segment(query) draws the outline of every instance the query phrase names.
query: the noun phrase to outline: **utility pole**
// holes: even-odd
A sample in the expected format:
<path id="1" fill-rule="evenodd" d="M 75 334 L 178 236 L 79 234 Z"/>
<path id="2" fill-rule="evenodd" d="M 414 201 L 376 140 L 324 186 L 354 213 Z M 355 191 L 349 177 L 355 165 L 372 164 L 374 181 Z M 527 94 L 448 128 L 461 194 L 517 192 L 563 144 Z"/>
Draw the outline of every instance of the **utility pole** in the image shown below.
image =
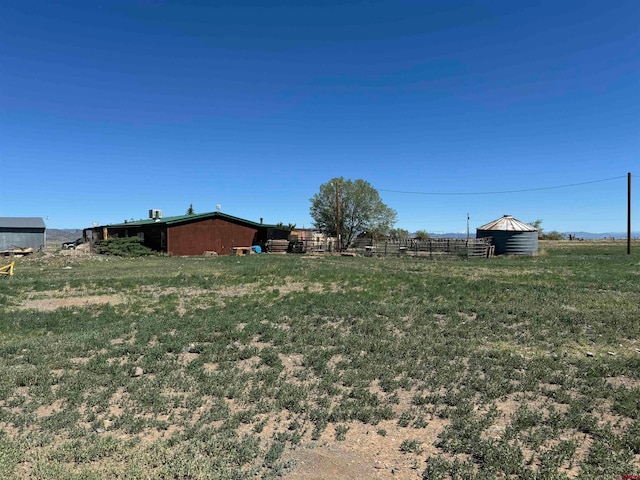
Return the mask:
<path id="1" fill-rule="evenodd" d="M 627 254 L 631 254 L 631 172 L 628 172 L 628 184 L 627 219 Z"/>
<path id="2" fill-rule="evenodd" d="M 467 254 L 466 256 L 468 261 L 469 257 L 469 251 L 470 231 L 470 217 L 468 212 L 467 214 L 467 240 L 466 245 Z"/>
<path id="3" fill-rule="evenodd" d="M 335 203 L 336 217 L 336 231 L 338 242 L 337 249 L 339 253 L 341 250 L 341 229 L 340 206 L 340 202 L 339 185 L 337 179 L 334 183 L 335 189 L 335 195 L 336 199 Z"/>

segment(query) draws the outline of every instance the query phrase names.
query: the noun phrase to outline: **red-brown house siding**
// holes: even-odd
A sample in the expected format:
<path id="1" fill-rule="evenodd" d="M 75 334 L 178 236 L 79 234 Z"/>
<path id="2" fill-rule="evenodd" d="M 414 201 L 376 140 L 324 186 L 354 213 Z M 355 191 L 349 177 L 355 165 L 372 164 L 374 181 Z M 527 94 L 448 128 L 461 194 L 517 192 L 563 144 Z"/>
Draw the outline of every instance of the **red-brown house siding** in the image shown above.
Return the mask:
<path id="1" fill-rule="evenodd" d="M 208 251 L 214 251 L 221 255 L 229 255 L 233 247 L 252 245 L 256 236 L 257 229 L 218 218 L 214 218 L 190 223 L 167 226 L 167 250 L 169 254 L 182 256 L 195 255 L 202 255 Z"/>

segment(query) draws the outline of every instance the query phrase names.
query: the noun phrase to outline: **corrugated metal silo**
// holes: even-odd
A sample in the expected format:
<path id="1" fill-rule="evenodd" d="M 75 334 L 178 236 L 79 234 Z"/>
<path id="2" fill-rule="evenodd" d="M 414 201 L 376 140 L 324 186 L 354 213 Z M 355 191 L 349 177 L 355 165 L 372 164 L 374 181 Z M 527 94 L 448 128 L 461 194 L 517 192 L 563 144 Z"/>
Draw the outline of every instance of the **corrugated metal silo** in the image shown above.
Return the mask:
<path id="1" fill-rule="evenodd" d="M 538 253 L 538 232 L 536 228 L 528 224 L 522 222 L 509 215 L 505 215 L 500 218 L 477 228 L 476 238 L 492 238 L 493 245 L 495 245 L 495 254 L 520 255 L 532 255 Z"/>

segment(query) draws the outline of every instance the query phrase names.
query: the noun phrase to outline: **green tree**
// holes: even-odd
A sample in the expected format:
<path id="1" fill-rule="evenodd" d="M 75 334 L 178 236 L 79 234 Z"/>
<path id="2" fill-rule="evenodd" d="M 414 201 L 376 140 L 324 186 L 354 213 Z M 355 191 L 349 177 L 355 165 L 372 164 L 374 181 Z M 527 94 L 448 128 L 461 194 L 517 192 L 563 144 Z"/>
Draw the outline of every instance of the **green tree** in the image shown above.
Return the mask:
<path id="1" fill-rule="evenodd" d="M 285 224 L 283 222 L 279 222 L 276 224 L 276 228 L 282 230 L 286 230 L 290 231 L 295 230 L 296 226 L 296 224 L 295 223 L 291 223 Z"/>
<path id="2" fill-rule="evenodd" d="M 195 213 L 195 211 L 192 204 L 191 203 L 186 213 L 186 215 L 194 215 Z"/>
<path id="3" fill-rule="evenodd" d="M 534 221 L 529 223 L 529 225 L 530 225 L 538 230 L 538 235 L 541 236 L 543 235 L 543 228 L 541 225 L 543 221 L 542 219 L 537 219 Z"/>
<path id="4" fill-rule="evenodd" d="M 402 241 L 406 240 L 409 236 L 409 231 L 401 228 L 392 228 L 389 232 L 389 236 L 394 240 L 398 241 Z"/>
<path id="5" fill-rule="evenodd" d="M 415 232 L 415 238 L 420 241 L 428 240 L 430 237 L 429 233 L 425 230 L 419 230 Z"/>
<path id="6" fill-rule="evenodd" d="M 550 232 L 543 235 L 543 239 L 548 240 L 562 240 L 566 239 L 566 235 L 555 230 Z"/>
<path id="7" fill-rule="evenodd" d="M 543 220 L 542 219 L 538 219 L 530 223 L 530 225 L 538 230 L 538 237 L 545 240 L 562 240 L 566 239 L 566 235 L 562 233 L 555 230 L 544 234 L 544 230 L 541 225 Z"/>
<path id="8" fill-rule="evenodd" d="M 366 231 L 371 232 L 387 232 L 396 223 L 397 213 L 382 202 L 378 193 L 368 182 L 358 179 L 354 181 L 340 177 L 320 185 L 320 191 L 310 199 L 311 203 L 310 214 L 314 221 L 315 227 L 331 235 L 341 235 L 342 246 L 348 246 L 356 235 Z"/>

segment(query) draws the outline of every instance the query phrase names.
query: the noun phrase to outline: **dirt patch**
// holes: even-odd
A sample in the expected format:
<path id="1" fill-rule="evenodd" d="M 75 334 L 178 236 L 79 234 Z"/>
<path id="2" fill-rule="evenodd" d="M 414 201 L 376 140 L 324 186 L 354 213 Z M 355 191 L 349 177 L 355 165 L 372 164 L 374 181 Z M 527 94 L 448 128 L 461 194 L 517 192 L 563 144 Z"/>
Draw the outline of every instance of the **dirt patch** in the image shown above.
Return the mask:
<path id="1" fill-rule="evenodd" d="M 55 413 L 62 411 L 62 406 L 63 404 L 62 400 L 56 400 L 53 404 L 49 405 L 41 405 L 35 410 L 35 414 L 39 417 L 47 417 Z"/>
<path id="2" fill-rule="evenodd" d="M 89 362 L 90 358 L 88 357 L 73 357 L 69 359 L 70 362 L 75 365 L 85 365 Z"/>
<path id="3" fill-rule="evenodd" d="M 421 478 L 425 467 L 424 460 L 428 456 L 440 454 L 438 450 L 433 446 L 438 436 L 448 423 L 447 420 L 438 419 L 429 422 L 425 428 L 408 430 L 398 426 L 396 420 L 384 421 L 375 426 L 358 423 L 349 423 L 345 441 L 335 441 L 335 425 L 328 425 L 317 444 L 306 444 L 314 447 L 296 449 L 289 452 L 282 458 L 295 461 L 295 466 L 285 478 L 289 480 L 316 479 L 342 479 L 387 478 L 407 480 Z M 421 453 L 403 453 L 400 448 L 403 442 L 408 439 L 420 442 Z M 385 432 L 384 436 L 377 432 Z"/>
<path id="4" fill-rule="evenodd" d="M 292 374 L 303 370 L 303 355 L 297 354 L 291 354 L 287 355 L 279 354 L 278 355 L 287 373 Z"/>
<path id="5" fill-rule="evenodd" d="M 327 364 L 328 368 L 335 371 L 336 370 L 338 365 L 345 361 L 345 357 L 340 354 L 335 354 L 337 355 L 333 355 L 328 361 Z"/>
<path id="6" fill-rule="evenodd" d="M 109 345 L 124 345 L 125 343 L 128 345 L 132 345 L 137 342 L 136 341 L 136 332 L 134 331 L 131 335 L 131 336 L 128 340 L 124 338 L 114 338 L 109 341 Z M 105 351 L 101 353 L 108 353 L 105 349 Z M 152 346 L 154 345 L 149 345 Z"/>
<path id="7" fill-rule="evenodd" d="M 202 367 L 203 367 L 203 371 L 206 373 L 211 373 L 217 370 L 218 370 L 218 364 L 216 363 L 204 363 Z"/>
<path id="8" fill-rule="evenodd" d="M 353 449 L 342 446 L 334 446 L 311 449 L 301 449 L 291 453 L 288 459 L 295 462 L 295 469 L 283 478 L 290 480 L 311 480 L 332 479 L 357 480 L 367 478 L 421 478 L 417 471 L 409 477 L 397 476 L 386 466 L 375 459 L 375 457 L 363 458 L 361 454 Z"/>
<path id="9" fill-rule="evenodd" d="M 542 396 L 533 398 L 525 395 L 521 392 L 508 395 L 501 401 L 496 402 L 496 406 L 498 410 L 502 415 L 503 420 L 509 420 L 505 425 L 509 423 L 516 413 L 522 407 L 526 407 L 533 411 L 539 412 L 546 418 L 552 409 L 557 412 L 565 413 L 569 407 L 565 404 L 559 403 L 548 397 Z M 502 420 L 498 420 L 499 425 Z"/>
<path id="10" fill-rule="evenodd" d="M 127 364 L 129 360 L 127 356 L 122 356 L 120 357 L 113 357 L 109 358 L 106 360 L 108 365 L 112 366 L 113 365 L 123 366 Z"/>
<path id="11" fill-rule="evenodd" d="M 253 339 L 249 342 L 249 346 L 257 348 L 260 351 L 266 348 L 274 346 L 269 342 L 264 342 L 260 341 L 260 336 L 257 335 L 252 338 Z"/>
<path id="12" fill-rule="evenodd" d="M 629 389 L 640 388 L 640 379 L 631 378 L 626 376 L 618 376 L 614 377 L 609 377 L 605 379 L 606 383 L 612 386 L 617 387 L 623 387 Z"/>
<path id="13" fill-rule="evenodd" d="M 276 290 L 281 294 L 286 294 L 300 292 L 315 293 L 328 292 L 332 293 L 343 292 L 346 290 L 345 286 L 335 283 L 324 284 L 317 282 L 301 282 L 297 281 L 292 277 L 284 277 L 284 283 L 277 285 L 273 285 L 265 288 L 268 291 L 273 292 Z M 360 287 L 355 287 L 351 289 L 359 291 L 364 290 Z"/>
<path id="14" fill-rule="evenodd" d="M 254 356 L 247 359 L 241 360 L 237 362 L 237 366 L 241 371 L 246 372 L 254 372 L 260 370 L 260 371 L 268 369 L 269 367 L 263 364 L 261 358 L 257 356 Z"/>
<path id="15" fill-rule="evenodd" d="M 198 353 L 188 352 L 183 352 L 178 355 L 178 363 L 184 367 L 188 366 L 191 362 L 198 358 L 199 354 Z"/>
<path id="16" fill-rule="evenodd" d="M 591 413 L 598 421 L 598 425 L 601 427 L 608 425 L 616 435 L 623 435 L 634 419 L 628 417 L 612 413 L 613 402 L 610 400 L 605 400 L 594 409 Z"/>
<path id="17" fill-rule="evenodd" d="M 142 293 L 146 293 L 150 294 L 155 297 L 158 297 L 168 295 L 177 294 L 182 297 L 186 296 L 187 297 L 199 296 L 209 294 L 211 293 L 211 290 L 206 289 L 202 288 L 190 287 L 164 287 L 148 286 L 144 286 L 138 289 Z"/>
<path id="18" fill-rule="evenodd" d="M 214 294 L 223 297 L 240 297 L 244 296 L 260 291 L 262 284 L 254 282 L 255 283 L 248 283 L 226 287 L 221 288 L 213 291 Z"/>
<path id="19" fill-rule="evenodd" d="M 318 283 L 304 283 L 295 281 L 289 277 L 284 279 L 286 283 L 280 285 L 269 287 L 269 290 L 272 291 L 278 290 L 282 294 L 286 294 L 296 292 L 319 292 L 323 291 L 323 286 Z"/>
<path id="20" fill-rule="evenodd" d="M 151 297 L 157 301 L 164 296 L 171 295 L 178 295 L 178 304 L 175 309 L 180 316 L 184 315 L 191 309 L 208 308 L 212 303 L 224 306 L 224 298 L 241 297 L 262 292 L 272 292 L 277 290 L 282 294 L 297 292 L 309 292 L 318 293 L 326 291 L 337 292 L 345 289 L 337 284 L 325 285 L 318 283 L 309 283 L 297 282 L 287 276 L 285 284 L 266 287 L 259 283 L 254 283 L 239 285 L 217 289 L 169 287 L 142 287 L 129 295 L 104 293 L 105 294 L 93 294 L 90 290 L 65 288 L 61 290 L 36 292 L 30 293 L 27 297 L 17 308 L 24 310 L 35 310 L 45 312 L 54 311 L 61 308 L 86 307 L 97 305 L 119 305 L 129 301 L 140 300 L 140 294 L 145 297 Z M 152 309 L 153 304 L 147 308 Z"/>
<path id="21" fill-rule="evenodd" d="M 96 305 L 117 305 L 124 302 L 124 298 L 120 295 L 96 295 L 92 296 L 88 296 L 76 297 L 72 296 L 61 298 L 49 298 L 27 299 L 17 308 L 25 310 L 35 310 L 45 312 L 54 311 L 61 308 L 78 307 L 86 307 Z"/>

